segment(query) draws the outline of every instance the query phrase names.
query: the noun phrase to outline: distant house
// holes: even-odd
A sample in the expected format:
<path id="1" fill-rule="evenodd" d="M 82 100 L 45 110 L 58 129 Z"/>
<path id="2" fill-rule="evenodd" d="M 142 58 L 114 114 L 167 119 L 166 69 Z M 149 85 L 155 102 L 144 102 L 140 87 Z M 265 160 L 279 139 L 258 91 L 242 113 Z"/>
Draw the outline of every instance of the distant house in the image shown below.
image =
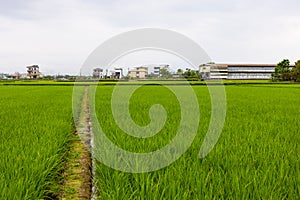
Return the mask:
<path id="1" fill-rule="evenodd" d="M 3 80 L 7 80 L 8 78 L 8 74 L 1 73 L 0 76 L 1 79 Z"/>
<path id="2" fill-rule="evenodd" d="M 123 69 L 121 68 L 115 68 L 114 71 L 114 78 L 115 78 L 119 79 L 123 77 Z"/>
<path id="3" fill-rule="evenodd" d="M 37 65 L 33 65 L 31 66 L 27 66 L 27 77 L 25 78 L 30 79 L 39 79 L 41 74 L 40 74 L 39 70 L 39 66 Z"/>
<path id="4" fill-rule="evenodd" d="M 169 65 L 167 64 L 160 64 L 162 65 L 158 65 L 153 67 L 154 71 L 153 75 L 154 74 L 156 76 L 160 77 L 161 75 L 161 69 L 167 69 L 168 70 L 169 69 Z"/>
<path id="5" fill-rule="evenodd" d="M 136 73 L 137 75 L 137 70 L 135 69 L 131 70 L 128 71 L 128 76 L 131 78 L 136 78 L 137 77 Z"/>
<path id="6" fill-rule="evenodd" d="M 100 79 L 105 77 L 104 72 L 102 68 L 97 68 L 93 69 L 93 78 L 97 78 Z"/>
<path id="7" fill-rule="evenodd" d="M 128 76 L 131 78 L 145 79 L 147 77 L 148 73 L 148 68 L 146 67 L 137 67 L 137 68 L 133 70 L 129 70 L 128 72 Z"/>
<path id="8" fill-rule="evenodd" d="M 21 73 L 20 75 L 20 79 L 26 79 L 27 75 L 27 73 Z"/>
<path id="9" fill-rule="evenodd" d="M 147 69 L 148 67 L 147 74 L 151 74 L 151 76 L 158 77 L 162 76 L 161 75 L 161 70 L 164 69 L 168 70 L 169 72 L 169 64 L 147 64 L 140 67 L 147 67 Z"/>
<path id="10" fill-rule="evenodd" d="M 16 80 L 20 79 L 21 78 L 21 74 L 17 72 L 13 74 L 9 74 L 7 77 L 7 79 Z"/>

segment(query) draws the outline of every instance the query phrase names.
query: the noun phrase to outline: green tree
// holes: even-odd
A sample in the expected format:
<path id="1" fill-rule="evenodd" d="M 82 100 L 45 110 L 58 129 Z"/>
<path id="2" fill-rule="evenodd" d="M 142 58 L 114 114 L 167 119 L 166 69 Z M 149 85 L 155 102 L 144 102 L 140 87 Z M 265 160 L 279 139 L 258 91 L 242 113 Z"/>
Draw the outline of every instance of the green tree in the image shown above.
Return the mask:
<path id="1" fill-rule="evenodd" d="M 177 72 L 180 76 L 183 72 L 183 70 L 179 68 L 178 70 L 177 68 Z"/>
<path id="2" fill-rule="evenodd" d="M 161 77 L 164 78 L 171 78 L 172 76 L 173 75 L 169 72 L 168 68 L 161 68 L 160 71 Z"/>
<path id="3" fill-rule="evenodd" d="M 295 67 L 291 70 L 291 74 L 292 80 L 297 81 L 295 82 L 300 82 L 300 61 L 299 59 L 296 63 L 295 61 Z"/>
<path id="4" fill-rule="evenodd" d="M 275 72 L 273 73 L 272 74 L 272 80 L 277 80 L 286 81 L 291 80 L 291 74 L 290 65 L 290 61 L 287 59 L 285 59 L 280 62 L 279 62 L 275 68 Z"/>
<path id="5" fill-rule="evenodd" d="M 50 80 L 54 79 L 53 76 L 49 75 L 44 76 L 42 79 L 45 80 Z"/>
<path id="6" fill-rule="evenodd" d="M 182 74 L 183 76 L 184 77 L 190 80 L 193 80 L 191 79 L 195 80 L 199 79 L 200 76 L 198 71 L 192 70 L 188 68 L 186 68 L 186 71 Z"/>

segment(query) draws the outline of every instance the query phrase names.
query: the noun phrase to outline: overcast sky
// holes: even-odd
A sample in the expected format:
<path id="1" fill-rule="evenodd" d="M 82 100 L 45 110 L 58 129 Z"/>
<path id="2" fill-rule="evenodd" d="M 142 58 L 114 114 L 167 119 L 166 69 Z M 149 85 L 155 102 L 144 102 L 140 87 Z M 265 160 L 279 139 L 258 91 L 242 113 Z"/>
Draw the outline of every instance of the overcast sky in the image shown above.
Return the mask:
<path id="1" fill-rule="evenodd" d="M 288 58 L 293 62 L 300 58 L 300 0 L 267 0 L 261 1 L 255 0 L 251 1 L 233 0 L 153 0 L 70 0 L 0 0 L 0 72 L 25 72 L 26 65 L 37 64 L 41 66 L 41 71 L 46 74 L 77 74 L 81 66 L 90 53 L 103 42 L 115 35 L 135 29 L 148 27 L 169 29 L 182 33 L 198 43 L 208 54 L 214 62 L 221 63 L 276 63 L 284 58 Z M 162 59 L 162 63 L 175 62 L 168 59 Z M 124 65 L 130 65 L 124 61 L 117 64 Z M 132 64 L 149 61 L 145 59 Z"/>

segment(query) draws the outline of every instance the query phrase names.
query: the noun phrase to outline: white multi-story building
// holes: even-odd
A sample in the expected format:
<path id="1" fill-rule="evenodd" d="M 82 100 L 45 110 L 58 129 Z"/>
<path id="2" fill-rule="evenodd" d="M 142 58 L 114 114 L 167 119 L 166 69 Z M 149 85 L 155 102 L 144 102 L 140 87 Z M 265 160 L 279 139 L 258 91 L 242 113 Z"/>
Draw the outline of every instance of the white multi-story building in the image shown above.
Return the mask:
<path id="1" fill-rule="evenodd" d="M 97 68 L 93 69 L 93 78 L 98 78 L 99 79 L 104 78 L 105 74 L 104 76 L 104 72 L 102 68 Z"/>
<path id="2" fill-rule="evenodd" d="M 153 67 L 154 71 L 153 74 L 156 76 L 160 77 L 161 75 L 161 69 L 169 69 L 169 65 L 167 64 L 162 64 L 158 65 L 154 65 Z"/>
<path id="3" fill-rule="evenodd" d="M 114 68 L 114 78 L 121 79 L 123 76 L 123 68 Z"/>
<path id="4" fill-rule="evenodd" d="M 246 79 L 269 79 L 271 78 L 271 74 L 275 71 L 276 64 L 204 64 L 199 66 L 200 77 L 204 79 Z M 292 64 L 291 67 L 293 66 Z"/>
<path id="5" fill-rule="evenodd" d="M 31 66 L 27 66 L 27 77 L 25 78 L 30 79 L 39 79 L 41 74 L 40 74 L 39 70 L 39 66 L 37 65 L 33 65 Z"/>

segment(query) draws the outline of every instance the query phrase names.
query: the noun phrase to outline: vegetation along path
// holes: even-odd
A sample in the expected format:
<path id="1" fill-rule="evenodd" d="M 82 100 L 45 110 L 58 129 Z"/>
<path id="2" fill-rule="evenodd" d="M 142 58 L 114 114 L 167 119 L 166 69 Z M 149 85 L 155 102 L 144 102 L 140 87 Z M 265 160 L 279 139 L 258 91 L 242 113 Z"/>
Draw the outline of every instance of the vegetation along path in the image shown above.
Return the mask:
<path id="1" fill-rule="evenodd" d="M 91 199 L 92 193 L 92 162 L 90 150 L 91 148 L 91 130 L 89 114 L 89 104 L 88 91 L 89 87 L 86 85 L 83 97 L 81 106 L 80 107 L 78 121 L 76 122 L 77 128 L 70 143 L 70 149 L 67 163 L 66 164 L 66 169 L 64 173 L 64 182 L 62 190 L 61 199 Z"/>

